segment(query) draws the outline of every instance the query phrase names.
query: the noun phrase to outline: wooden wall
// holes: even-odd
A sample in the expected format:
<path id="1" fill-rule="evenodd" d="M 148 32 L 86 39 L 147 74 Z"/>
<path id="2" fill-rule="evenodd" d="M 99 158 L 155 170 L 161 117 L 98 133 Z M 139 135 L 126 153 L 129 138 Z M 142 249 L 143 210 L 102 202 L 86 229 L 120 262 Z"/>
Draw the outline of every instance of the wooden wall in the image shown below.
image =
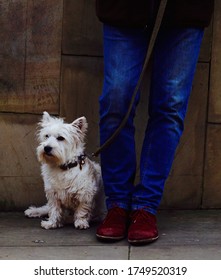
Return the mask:
<path id="1" fill-rule="evenodd" d="M 26 205 L 34 203 L 41 203 L 45 200 L 40 174 L 39 165 L 37 162 L 35 152 L 36 145 L 35 136 L 36 125 L 43 110 L 47 110 L 52 113 L 59 113 L 61 53 L 61 44 L 63 9 L 63 1 L 43 0 L 16 0 L 12 1 L 4 0 L 0 0 L 0 24 L 1 28 L 0 37 L 0 129 L 1 132 L 0 137 L 0 209 L 4 210 L 23 209 Z"/>
<path id="2" fill-rule="evenodd" d="M 221 139 L 221 71 L 221 32 L 220 34 L 221 26 L 221 2 L 217 0 L 215 2 L 215 10 L 213 28 L 212 48 L 211 57 L 211 66 L 210 75 L 209 92 L 208 109 L 207 130 L 206 145 L 205 160 L 204 177 L 203 192 L 202 203 L 204 207 L 213 207 L 217 208 L 221 206 Z"/>
<path id="3" fill-rule="evenodd" d="M 0 101 L 0 158 L 0 210 L 10 210 L 23 209 L 31 204 L 41 204 L 45 201 L 39 165 L 36 159 L 35 150 L 37 144 L 35 138 L 36 125 L 42 112 L 46 110 L 51 113 L 61 115 L 69 121 L 84 114 L 89 122 L 88 140 L 87 149 L 90 154 L 99 144 L 98 119 L 98 99 L 101 92 L 103 75 L 102 40 L 102 27 L 96 17 L 94 7 L 96 1 L 62 0 L 55 1 L 51 0 L 16 0 L 12 1 L 0 0 L 0 22 L 2 29 L 0 33 Z M 221 147 L 221 84 L 219 76 L 221 72 L 221 46 L 220 31 L 221 5 L 217 0 L 213 24 L 206 30 L 194 82 L 185 125 L 185 130 L 179 146 L 170 176 L 167 182 L 161 208 L 193 209 L 198 208 L 221 208 L 221 202 Z M 147 119 L 147 111 L 149 76 L 147 72 L 136 119 L 136 127 L 137 153 L 139 158 L 143 132 Z"/>

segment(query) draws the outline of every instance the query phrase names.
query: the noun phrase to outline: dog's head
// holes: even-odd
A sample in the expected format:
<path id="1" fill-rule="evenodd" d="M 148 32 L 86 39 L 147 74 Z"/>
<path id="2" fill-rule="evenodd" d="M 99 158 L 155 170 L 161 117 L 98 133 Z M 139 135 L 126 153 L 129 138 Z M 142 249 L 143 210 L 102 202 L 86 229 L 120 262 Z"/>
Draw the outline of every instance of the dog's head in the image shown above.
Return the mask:
<path id="1" fill-rule="evenodd" d="M 37 148 L 37 152 L 38 160 L 42 163 L 47 163 L 53 165 L 59 166 L 67 162 L 72 160 L 83 153 L 85 144 L 84 140 L 88 126 L 87 121 L 85 117 L 81 117 L 77 119 L 71 123 L 65 123 L 63 119 L 55 117 L 50 116 L 47 112 L 44 112 L 41 120 L 39 124 L 38 136 L 39 144 Z"/>

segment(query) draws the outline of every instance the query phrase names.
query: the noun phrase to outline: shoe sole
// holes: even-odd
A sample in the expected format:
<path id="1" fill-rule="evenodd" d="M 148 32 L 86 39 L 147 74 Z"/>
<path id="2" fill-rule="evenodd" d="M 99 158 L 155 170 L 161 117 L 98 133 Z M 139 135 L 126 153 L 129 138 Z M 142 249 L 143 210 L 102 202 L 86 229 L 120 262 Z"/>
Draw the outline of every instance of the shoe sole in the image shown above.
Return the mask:
<path id="1" fill-rule="evenodd" d="M 157 237 L 146 239 L 132 240 L 128 239 L 128 242 L 132 245 L 139 245 L 146 244 L 156 241 L 159 237 L 158 235 Z"/>
<path id="2" fill-rule="evenodd" d="M 121 240 L 125 238 L 125 236 L 115 237 L 105 236 L 97 234 L 96 233 L 97 238 L 103 241 L 117 241 Z"/>

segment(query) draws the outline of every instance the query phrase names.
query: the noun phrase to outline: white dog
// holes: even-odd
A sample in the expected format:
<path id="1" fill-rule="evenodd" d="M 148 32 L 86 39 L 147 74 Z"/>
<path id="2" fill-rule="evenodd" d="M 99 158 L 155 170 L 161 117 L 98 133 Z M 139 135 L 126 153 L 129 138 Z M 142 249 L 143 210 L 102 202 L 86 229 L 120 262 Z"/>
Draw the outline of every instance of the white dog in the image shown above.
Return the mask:
<path id="1" fill-rule="evenodd" d="M 85 155 L 85 144 L 84 140 L 88 125 L 85 117 L 78 118 L 70 124 L 65 123 L 63 119 L 50 116 L 47 112 L 44 112 L 40 125 L 38 136 L 40 144 L 37 148 L 37 155 L 40 162 L 46 196 L 48 201 L 46 205 L 38 208 L 32 206 L 24 212 L 27 217 L 39 217 L 48 215 L 48 220 L 42 221 L 41 226 L 46 229 L 61 227 L 63 226 L 64 210 L 68 209 L 73 211 L 73 220 L 75 228 L 85 229 L 89 227 L 89 222 L 92 216 L 92 212 L 94 205 L 96 195 L 100 189 L 101 185 L 101 173 L 99 164 L 92 161 Z"/>

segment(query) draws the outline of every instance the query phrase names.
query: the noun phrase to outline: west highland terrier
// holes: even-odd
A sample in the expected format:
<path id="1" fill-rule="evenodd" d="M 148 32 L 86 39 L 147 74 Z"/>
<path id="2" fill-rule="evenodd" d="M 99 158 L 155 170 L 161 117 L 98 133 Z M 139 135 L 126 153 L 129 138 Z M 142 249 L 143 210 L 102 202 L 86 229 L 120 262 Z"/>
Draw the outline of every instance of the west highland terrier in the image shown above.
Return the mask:
<path id="1" fill-rule="evenodd" d="M 70 123 L 65 123 L 63 119 L 50 116 L 47 112 L 44 112 L 39 127 L 38 138 L 40 143 L 37 149 L 37 153 L 38 159 L 41 164 L 41 169 L 47 201 L 46 205 L 37 208 L 32 206 L 25 211 L 25 215 L 29 217 L 39 217 L 48 215 L 48 219 L 41 222 L 41 226 L 46 229 L 51 229 L 63 226 L 65 209 L 73 211 L 73 220 L 75 228 L 84 229 L 89 228 L 89 223 L 92 216 L 95 205 L 95 197 L 101 190 L 101 172 L 99 164 L 92 161 L 85 155 L 85 137 L 88 125 L 85 117 L 81 117 Z M 99 205 L 95 207 L 103 207 L 103 205 Z"/>

